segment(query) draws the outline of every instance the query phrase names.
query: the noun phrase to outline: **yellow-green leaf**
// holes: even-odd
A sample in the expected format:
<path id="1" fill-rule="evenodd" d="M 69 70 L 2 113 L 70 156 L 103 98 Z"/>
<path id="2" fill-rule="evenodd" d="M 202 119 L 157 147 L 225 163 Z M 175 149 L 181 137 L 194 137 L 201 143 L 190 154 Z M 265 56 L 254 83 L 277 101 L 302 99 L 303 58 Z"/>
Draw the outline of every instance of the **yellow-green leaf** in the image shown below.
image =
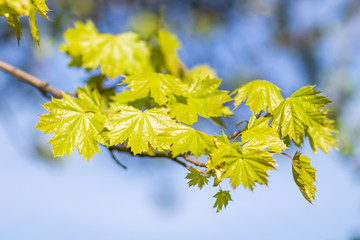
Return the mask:
<path id="1" fill-rule="evenodd" d="M 188 126 L 177 124 L 175 128 L 169 128 L 164 130 L 164 134 L 160 134 L 159 139 L 159 144 L 171 145 L 170 149 L 171 149 L 173 155 L 176 156 L 190 151 L 192 155 L 198 157 L 201 155 L 209 154 L 210 150 L 214 148 L 214 140 L 213 136 L 208 135 L 200 131 L 198 131 Z"/>
<path id="2" fill-rule="evenodd" d="M 179 72 L 182 67 L 181 61 L 179 59 L 177 55 L 177 51 L 181 46 L 179 42 L 175 36 L 174 35 L 163 30 L 159 30 L 158 35 L 158 41 L 160 49 L 164 58 L 164 61 L 166 66 L 170 73 L 176 76 L 179 76 Z"/>
<path id="3" fill-rule="evenodd" d="M 149 73 L 145 74 L 133 75 L 126 78 L 122 83 L 129 83 L 128 87 L 129 87 L 134 96 L 142 96 L 150 94 L 153 99 L 160 105 L 166 104 L 170 100 L 171 100 L 173 95 L 179 95 L 179 96 L 187 94 L 187 89 L 186 85 L 177 78 L 169 74 L 153 73 Z"/>
<path id="4" fill-rule="evenodd" d="M 293 158 L 292 165 L 293 177 L 301 192 L 305 199 L 311 203 L 315 198 L 316 187 L 313 183 L 317 180 L 315 178 L 315 174 L 316 170 L 310 165 L 310 159 L 304 155 L 300 155 L 302 154 L 300 152 L 296 152 Z"/>
<path id="5" fill-rule="evenodd" d="M 246 100 L 246 105 L 250 106 L 251 111 L 255 114 L 261 112 L 259 111 L 264 111 L 268 110 L 269 113 L 272 113 L 275 109 L 281 102 L 283 99 L 280 93 L 280 88 L 271 83 L 267 81 L 261 80 L 256 80 L 250 82 L 235 90 L 232 94 L 236 93 L 234 105 L 237 107 Z"/>
<path id="6" fill-rule="evenodd" d="M 281 150 L 287 149 L 287 148 L 283 141 L 280 139 L 279 134 L 275 129 L 269 126 L 269 122 L 270 118 L 261 117 L 259 118 L 252 116 L 247 126 L 247 130 L 244 131 L 241 136 L 242 140 L 244 143 L 248 141 L 255 140 L 258 146 L 262 146 L 264 149 L 268 149 L 277 153 L 281 153 Z"/>
<path id="7" fill-rule="evenodd" d="M 232 201 L 231 196 L 229 192 L 230 191 L 224 191 L 220 189 L 218 193 L 213 196 L 215 199 L 216 197 L 216 201 L 213 207 L 213 208 L 217 208 L 217 212 L 218 212 L 223 209 L 222 208 L 227 206 L 229 201 Z"/>
<path id="8" fill-rule="evenodd" d="M 142 111 L 129 106 L 118 106 L 118 112 L 109 116 L 105 123 L 105 127 L 109 131 L 104 133 L 108 140 L 107 145 L 112 146 L 127 141 L 128 146 L 129 146 L 134 154 L 140 153 L 149 149 L 149 144 L 156 149 L 157 145 L 157 138 L 159 133 L 163 132 L 164 129 L 174 127 L 177 123 L 170 118 L 167 113 L 167 110 L 163 109 L 153 109 Z"/>
<path id="9" fill-rule="evenodd" d="M 189 169 L 190 173 L 187 174 L 186 179 L 187 179 L 191 180 L 188 182 L 189 186 L 189 187 L 198 185 L 198 186 L 201 190 L 204 184 L 208 184 L 208 177 L 201 174 L 200 171 L 195 168 L 191 168 Z"/>
<path id="10" fill-rule="evenodd" d="M 40 120 L 37 125 L 36 128 L 48 134 L 53 133 L 54 134 L 49 143 L 52 144 L 52 148 L 55 157 L 66 154 L 69 156 L 74 150 L 76 146 L 79 150 L 79 154 L 83 155 L 85 159 L 89 160 L 93 156 L 95 152 L 99 152 L 98 142 L 104 144 L 104 140 L 100 134 L 104 127 L 104 115 L 101 108 L 102 107 L 101 98 L 97 91 L 92 91 L 88 88 L 78 88 L 78 98 L 73 98 L 63 92 L 63 99 L 52 99 L 52 101 L 43 105 L 50 113 L 40 115 Z"/>
<path id="11" fill-rule="evenodd" d="M 93 22 L 89 21 L 85 24 L 80 22 L 75 22 L 75 28 L 71 28 L 64 33 L 64 36 L 66 43 L 60 46 L 60 49 L 73 58 L 69 65 L 81 66 L 90 69 L 94 69 L 100 67 L 103 74 L 107 75 L 108 77 L 113 78 L 123 74 L 127 75 L 153 71 L 149 61 L 150 51 L 145 41 L 140 40 L 137 34 L 129 32 L 116 35 L 101 33 L 98 32 Z"/>
<path id="12" fill-rule="evenodd" d="M 255 183 L 263 184 L 267 185 L 267 171 L 274 169 L 276 165 L 271 154 L 263 149 L 262 146 L 258 146 L 256 141 L 251 141 L 241 146 L 239 142 L 232 143 L 229 145 L 222 143 L 213 150 L 211 159 L 207 163 L 209 170 L 214 169 L 223 171 L 222 178 L 230 178 L 230 182 L 234 190 L 240 183 L 246 188 L 253 190 Z"/>
<path id="13" fill-rule="evenodd" d="M 170 110 L 170 114 L 178 120 L 188 124 L 192 124 L 198 120 L 198 115 L 207 118 L 232 115 L 232 113 L 228 107 L 224 106 L 225 102 L 232 101 L 227 91 L 218 90 L 221 80 L 213 78 L 205 77 L 207 78 L 197 78 L 190 86 L 188 95 L 183 101 L 173 102 L 169 105 Z"/>
<path id="14" fill-rule="evenodd" d="M 29 17 L 32 37 L 35 41 L 39 42 L 39 38 L 38 31 L 36 24 L 36 20 L 35 11 L 41 16 L 48 19 L 47 15 L 46 15 L 49 10 L 45 2 L 47 0 L 0 0 L 0 17 L 4 16 L 10 25 L 15 29 L 18 42 L 20 41 L 21 35 L 21 27 L 19 17 L 24 15 Z"/>
<path id="15" fill-rule="evenodd" d="M 275 127 L 281 134 L 284 139 L 288 135 L 295 143 L 300 144 L 302 143 L 304 134 L 307 128 L 321 128 L 321 126 L 324 126 L 326 119 L 326 112 L 320 109 L 331 102 L 324 96 L 318 96 L 319 92 L 312 89 L 315 86 L 305 86 L 291 95 L 291 97 L 284 100 L 281 103 L 275 110 L 273 114 L 273 120 L 271 126 Z"/>

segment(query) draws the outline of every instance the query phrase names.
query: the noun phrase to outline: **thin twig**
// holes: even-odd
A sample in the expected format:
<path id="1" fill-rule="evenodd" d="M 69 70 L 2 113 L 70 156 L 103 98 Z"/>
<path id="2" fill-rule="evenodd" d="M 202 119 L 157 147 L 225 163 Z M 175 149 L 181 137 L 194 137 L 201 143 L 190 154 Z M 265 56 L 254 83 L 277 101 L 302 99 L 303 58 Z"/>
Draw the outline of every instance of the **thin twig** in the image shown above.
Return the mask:
<path id="1" fill-rule="evenodd" d="M 149 155 L 148 153 L 144 152 L 141 153 L 136 155 L 137 156 L 141 157 L 158 158 L 160 157 L 169 159 L 189 169 L 194 167 L 186 163 L 179 160 L 178 157 L 180 156 L 173 157 L 175 156 L 168 155 L 167 153 L 163 152 L 157 152 L 154 154 Z M 133 155 L 131 148 L 130 148 L 123 144 L 124 145 L 119 146 L 119 145 L 109 147 L 109 149 L 127 153 Z M 206 174 L 206 172 L 202 170 L 199 170 L 201 173 Z M 198 163 L 196 164 L 202 164 L 194 160 L 191 160 Z"/>
<path id="2" fill-rule="evenodd" d="M 120 162 L 116 157 L 113 152 L 113 150 L 109 148 L 110 149 L 108 149 L 111 155 L 111 156 L 116 163 L 124 169 L 127 169 L 127 167 Z"/>
<path id="3" fill-rule="evenodd" d="M 202 167 L 207 167 L 206 164 L 199 162 L 191 158 L 188 153 L 186 153 L 181 156 L 187 161 L 197 166 Z"/>
<path id="4" fill-rule="evenodd" d="M 4 70 L 5 71 L 14 76 L 20 80 L 29 84 L 36 88 L 43 94 L 49 94 L 56 98 L 62 98 L 62 92 L 59 90 L 55 88 L 49 86 L 48 82 L 43 81 L 34 76 L 27 73 L 9 64 L 2 61 L 0 61 L 0 69 Z"/>
<path id="5" fill-rule="evenodd" d="M 292 160 L 293 160 L 293 157 L 290 155 L 286 153 L 281 152 L 280 154 L 288 157 Z M 270 153 L 275 153 L 279 154 L 279 153 L 272 151 L 267 151 Z"/>

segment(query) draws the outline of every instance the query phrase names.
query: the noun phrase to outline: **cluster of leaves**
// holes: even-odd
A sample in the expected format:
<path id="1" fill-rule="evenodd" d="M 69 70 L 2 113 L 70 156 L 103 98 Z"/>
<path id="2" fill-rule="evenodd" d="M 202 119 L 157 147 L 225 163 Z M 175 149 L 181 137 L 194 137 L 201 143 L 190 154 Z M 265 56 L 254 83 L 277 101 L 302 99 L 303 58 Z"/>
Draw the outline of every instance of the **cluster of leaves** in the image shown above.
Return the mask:
<path id="1" fill-rule="evenodd" d="M 48 134 L 53 134 L 50 143 L 55 156 L 69 155 L 77 148 L 80 155 L 89 161 L 99 149 L 99 143 L 111 150 L 117 150 L 143 156 L 164 157 L 171 159 L 187 167 L 189 171 L 186 177 L 189 181 L 189 186 L 198 186 L 201 190 L 213 177 L 213 186 L 217 187 L 223 180 L 228 178 L 233 189 L 239 186 L 253 190 L 256 184 L 268 185 L 268 172 L 277 166 L 273 154 L 281 154 L 289 156 L 292 160 L 294 179 L 304 197 L 311 203 L 315 198 L 315 170 L 310 164 L 310 159 L 297 151 L 293 157 L 283 152 L 290 147 L 292 143 L 299 147 L 308 139 L 315 154 L 319 148 L 326 153 L 337 145 L 332 121 L 327 118 L 328 111 L 323 108 L 331 102 L 312 86 L 303 87 L 284 100 L 278 87 L 267 81 L 259 80 L 249 82 L 231 93 L 219 89 L 222 80 L 217 77 L 215 71 L 206 65 L 197 66 L 189 70 L 184 66 L 177 53 L 181 45 L 174 35 L 167 31 L 158 27 L 146 41 L 135 33 L 129 32 L 116 35 L 99 33 L 92 22 L 82 23 L 78 22 L 64 33 L 65 43 L 59 48 L 71 57 L 70 65 L 84 68 L 91 73 L 100 71 L 100 74 L 91 77 L 86 87 L 77 89 L 77 98 L 63 92 L 63 99 L 54 99 L 43 105 L 49 113 L 41 115 L 36 128 Z M 228 107 L 233 103 L 234 109 L 243 103 L 248 105 L 252 113 L 251 119 L 240 122 L 246 125 L 234 134 L 213 136 L 194 129 L 191 125 L 199 120 L 199 116 L 219 124 L 226 130 L 221 118 L 233 116 L 233 110 Z M 0 6 L 5 4 L 13 13 L 5 15 L 1 12 L 14 27 L 18 27 L 14 22 L 18 15 L 29 15 L 32 19 L 32 13 L 20 12 L 21 8 L 4 0 L 0 0 Z M 219 211 L 231 201 L 230 191 L 221 190 L 215 195 L 216 201 L 214 207 Z M 26 6 L 25 1 L 23 6 L 38 12 L 42 6 L 42 13 L 46 13 L 44 1 L 31 0 Z M 105 87 L 116 80 L 121 80 L 115 87 Z M 201 157 L 207 161 L 203 162 L 192 159 Z"/>
<path id="2" fill-rule="evenodd" d="M 21 26 L 19 16 L 28 16 L 30 24 L 31 30 L 31 34 L 33 38 L 36 42 L 39 42 L 39 38 L 38 29 L 36 25 L 36 16 L 35 12 L 48 20 L 47 13 L 49 10 L 45 2 L 47 0 L 0 0 L 0 17 L 4 16 L 8 23 L 15 29 L 18 42 L 19 43 L 21 36 Z"/>

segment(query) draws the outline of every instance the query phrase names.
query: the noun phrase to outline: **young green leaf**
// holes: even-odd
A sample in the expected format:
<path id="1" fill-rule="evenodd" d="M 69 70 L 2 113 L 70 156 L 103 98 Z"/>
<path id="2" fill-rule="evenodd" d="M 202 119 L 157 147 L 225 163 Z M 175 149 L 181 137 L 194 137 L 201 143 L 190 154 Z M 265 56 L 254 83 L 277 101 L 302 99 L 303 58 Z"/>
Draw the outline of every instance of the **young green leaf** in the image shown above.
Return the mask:
<path id="1" fill-rule="evenodd" d="M 133 75 L 125 79 L 122 83 L 129 83 L 128 87 L 129 87 L 131 91 L 134 96 L 142 96 L 150 94 L 153 99 L 160 105 L 166 104 L 167 102 L 171 100 L 171 96 L 175 95 L 179 95 L 179 96 L 187 94 L 187 89 L 186 85 L 177 78 L 169 74 L 153 73 L 146 73 L 148 74 Z"/>
<path id="2" fill-rule="evenodd" d="M 291 95 L 291 97 L 284 100 L 282 102 L 275 110 L 273 114 L 273 120 L 271 126 L 274 126 L 281 134 L 284 139 L 288 135 L 295 143 L 300 144 L 302 143 L 304 134 L 307 128 L 317 128 L 325 125 L 326 117 L 326 113 L 319 108 L 323 107 L 331 102 L 324 96 L 317 96 L 320 92 L 311 89 L 315 86 L 305 86 Z M 307 134 L 311 135 L 311 129 Z"/>
<path id="3" fill-rule="evenodd" d="M 227 91 L 217 90 L 222 80 L 207 77 L 202 79 L 200 78 L 197 79 L 190 85 L 188 97 L 185 98 L 185 102 L 173 102 L 169 105 L 171 117 L 176 117 L 178 121 L 181 121 L 188 124 L 192 124 L 198 120 L 197 115 L 207 118 L 222 116 L 227 116 L 233 113 L 225 106 L 223 104 L 232 100 L 229 96 Z"/>
<path id="4" fill-rule="evenodd" d="M 10 25 L 15 29 L 18 42 L 20 41 L 21 35 L 21 29 L 19 17 L 20 16 L 24 15 L 29 17 L 32 37 L 37 42 L 39 42 L 39 38 L 38 31 L 36 24 L 36 18 L 35 11 L 41 16 L 48 19 L 47 15 L 46 15 L 49 10 L 45 2 L 47 0 L 0 0 L 0 17 L 4 16 Z"/>
<path id="5" fill-rule="evenodd" d="M 324 126 L 320 125 L 319 125 L 315 127 L 308 127 L 306 130 L 306 135 L 309 139 L 310 144 L 314 153 L 316 153 L 318 149 L 318 147 L 323 150 L 326 154 L 328 154 L 331 146 L 332 147 L 337 148 L 337 142 L 336 137 L 331 133 L 336 131 L 333 125 L 333 121 L 326 119 L 324 123 Z"/>
<path id="6" fill-rule="evenodd" d="M 167 110 L 163 109 L 153 109 L 142 111 L 129 106 L 118 106 L 118 112 L 112 115 L 105 121 L 105 126 L 108 131 L 103 133 L 108 139 L 107 145 L 110 146 L 118 144 L 127 141 L 129 146 L 134 154 L 140 153 L 149 149 L 149 144 L 155 148 L 158 146 L 157 142 L 157 137 L 160 132 L 164 133 L 163 129 L 175 127 L 177 123 L 170 118 L 167 114 Z"/>
<path id="7" fill-rule="evenodd" d="M 165 64 L 170 73 L 176 76 L 179 76 L 179 72 L 182 67 L 181 61 L 177 55 L 177 51 L 181 46 L 179 42 L 175 36 L 174 35 L 163 30 L 159 30 L 158 35 L 158 43 L 161 51 L 164 58 Z"/>
<path id="8" fill-rule="evenodd" d="M 277 153 L 281 153 L 281 150 L 287 149 L 287 148 L 283 141 L 280 139 L 279 134 L 276 129 L 269 127 L 269 122 L 270 118 L 261 117 L 259 118 L 252 116 L 247 126 L 247 130 L 244 131 L 241 136 L 242 138 L 242 142 L 244 143 L 251 140 L 255 140 L 258 146 L 262 146 L 264 149 L 268 149 Z"/>
<path id="9" fill-rule="evenodd" d="M 71 28 L 64 33 L 64 36 L 66 43 L 60 46 L 60 49 L 73 58 L 69 65 L 81 66 L 90 69 L 94 69 L 100 67 L 103 74 L 107 75 L 108 77 L 113 78 L 122 74 L 126 75 L 147 72 L 151 72 L 152 68 L 150 62 L 150 51 L 144 40 L 139 40 L 139 36 L 137 34 L 128 32 L 116 35 L 100 33 L 99 34 L 93 22 L 89 21 L 85 24 L 77 21 L 74 28 Z"/>
<path id="10" fill-rule="evenodd" d="M 267 81 L 261 80 L 256 80 L 250 82 L 235 90 L 232 94 L 237 94 L 234 98 L 235 101 L 233 106 L 237 107 L 246 100 L 246 105 L 250 106 L 251 111 L 255 114 L 261 112 L 259 111 L 264 111 L 268 110 L 269 113 L 272 113 L 275 109 L 281 102 L 283 98 L 280 93 L 280 88 L 271 83 Z"/>
<path id="11" fill-rule="evenodd" d="M 198 65 L 200 66 L 196 66 L 186 73 L 185 81 L 190 84 L 194 82 L 195 80 L 209 78 L 213 79 L 217 79 L 218 78 L 216 73 L 215 70 L 214 70 L 207 65 Z"/>
<path id="12" fill-rule="evenodd" d="M 42 105 L 51 113 L 40 115 L 40 120 L 36 127 L 39 130 L 43 131 L 47 134 L 54 133 L 54 134 L 49 143 L 52 144 L 52 148 L 55 157 L 57 156 L 70 155 L 77 146 L 79 154 L 83 155 L 85 159 L 89 160 L 93 156 L 95 152 L 99 152 L 98 142 L 104 144 L 104 140 L 100 134 L 104 127 L 104 120 L 105 116 L 102 112 L 101 106 L 102 108 L 101 97 L 97 91 L 90 91 L 90 89 L 86 87 L 87 88 L 78 88 L 78 98 L 73 98 L 63 92 L 63 99 L 52 99 L 52 101 Z"/>
<path id="13" fill-rule="evenodd" d="M 315 174 L 316 170 L 310 165 L 310 159 L 299 152 L 297 151 L 293 157 L 292 166 L 293 175 L 294 179 L 300 190 L 305 199 L 311 203 L 315 198 L 316 187 L 313 182 L 315 182 Z"/>
<path id="14" fill-rule="evenodd" d="M 171 145 L 170 149 L 171 149 L 173 155 L 176 156 L 190 151 L 192 155 L 198 157 L 203 154 L 209 154 L 210 150 L 214 148 L 214 138 L 211 136 L 187 126 L 181 124 L 177 124 L 176 128 L 172 128 L 164 129 L 164 134 L 160 134 L 158 139 L 160 144 Z"/>
<path id="15" fill-rule="evenodd" d="M 195 168 L 191 168 L 189 169 L 190 173 L 187 174 L 186 179 L 187 179 L 191 180 L 188 182 L 189 186 L 189 187 L 198 185 L 199 189 L 203 189 L 202 188 L 204 184 L 208 184 L 208 177 L 203 175 Z"/>
<path id="16" fill-rule="evenodd" d="M 215 199 L 216 197 L 216 201 L 213 207 L 213 208 L 217 208 L 217 212 L 218 212 L 223 209 L 222 208 L 227 206 L 229 201 L 232 201 L 231 196 L 229 192 L 230 191 L 224 191 L 220 189 L 218 193 L 213 196 Z"/>
<path id="17" fill-rule="evenodd" d="M 274 169 L 276 165 L 271 154 L 263 149 L 263 146 L 257 144 L 256 140 L 252 140 L 241 146 L 239 142 L 232 143 L 228 145 L 222 142 L 212 151 L 212 158 L 207 163 L 209 170 L 214 169 L 222 170 L 223 173 L 222 178 L 230 178 L 230 182 L 234 190 L 240 183 L 246 188 L 253 190 L 255 183 L 263 184 L 267 185 L 267 171 Z"/>

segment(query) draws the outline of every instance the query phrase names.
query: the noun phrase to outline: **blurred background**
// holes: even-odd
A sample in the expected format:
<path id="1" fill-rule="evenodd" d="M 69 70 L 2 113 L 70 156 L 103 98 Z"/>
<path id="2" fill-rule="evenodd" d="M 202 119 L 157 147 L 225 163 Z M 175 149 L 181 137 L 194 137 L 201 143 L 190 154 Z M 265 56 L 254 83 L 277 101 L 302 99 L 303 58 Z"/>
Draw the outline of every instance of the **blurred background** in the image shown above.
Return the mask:
<path id="1" fill-rule="evenodd" d="M 188 67 L 206 63 L 216 70 L 219 77 L 224 78 L 221 89 L 232 90 L 251 80 L 264 79 L 279 85 L 286 97 L 304 85 L 314 85 L 333 101 L 330 107 L 339 132 L 339 151 L 333 150 L 328 156 L 321 152 L 314 156 L 308 144 L 301 150 L 313 160 L 312 164 L 317 170 L 317 198 L 313 206 L 302 197 L 292 178 L 291 163 L 286 157 L 277 157 L 278 170 L 270 173 L 269 187 L 258 186 L 253 193 L 240 187 L 231 193 L 233 201 L 219 214 L 212 207 L 215 201 L 212 197 L 217 190 L 209 186 L 202 190 L 187 187 L 186 169 L 164 159 L 147 159 L 118 154 L 118 158 L 129 167 L 126 171 L 116 165 L 104 147 L 89 163 L 75 152 L 70 158 L 53 158 L 47 141 L 51 139 L 34 128 L 39 119 L 37 115 L 45 113 L 45 109 L 39 104 L 48 101 L 35 89 L 0 71 L 0 214 L 0 239 L 203 239 L 335 239 L 360 239 L 360 43 L 360 0 L 222 0 L 145 1 L 135 0 L 118 1 L 112 0 L 48 0 L 51 22 L 37 17 L 41 40 L 39 49 L 31 40 L 26 18 L 22 19 L 23 35 L 19 48 L 13 30 L 4 19 L 0 18 L 0 59 L 28 72 L 65 91 L 73 91 L 75 86 L 84 86 L 89 75 L 83 70 L 67 67 L 69 58 L 57 49 L 63 41 L 62 33 L 72 25 L 75 20 L 84 21 L 91 18 L 101 32 L 120 33 L 126 31 L 136 31 L 146 38 L 153 30 L 159 10 L 165 4 L 164 26 L 177 35 L 183 47 L 179 54 Z M 239 117 L 225 120 L 231 134 L 236 121 L 249 115 L 249 107 L 240 107 L 234 112 Z M 221 128 L 203 119 L 194 126 L 211 134 L 221 134 Z M 230 189 L 225 184 L 222 189 Z"/>

